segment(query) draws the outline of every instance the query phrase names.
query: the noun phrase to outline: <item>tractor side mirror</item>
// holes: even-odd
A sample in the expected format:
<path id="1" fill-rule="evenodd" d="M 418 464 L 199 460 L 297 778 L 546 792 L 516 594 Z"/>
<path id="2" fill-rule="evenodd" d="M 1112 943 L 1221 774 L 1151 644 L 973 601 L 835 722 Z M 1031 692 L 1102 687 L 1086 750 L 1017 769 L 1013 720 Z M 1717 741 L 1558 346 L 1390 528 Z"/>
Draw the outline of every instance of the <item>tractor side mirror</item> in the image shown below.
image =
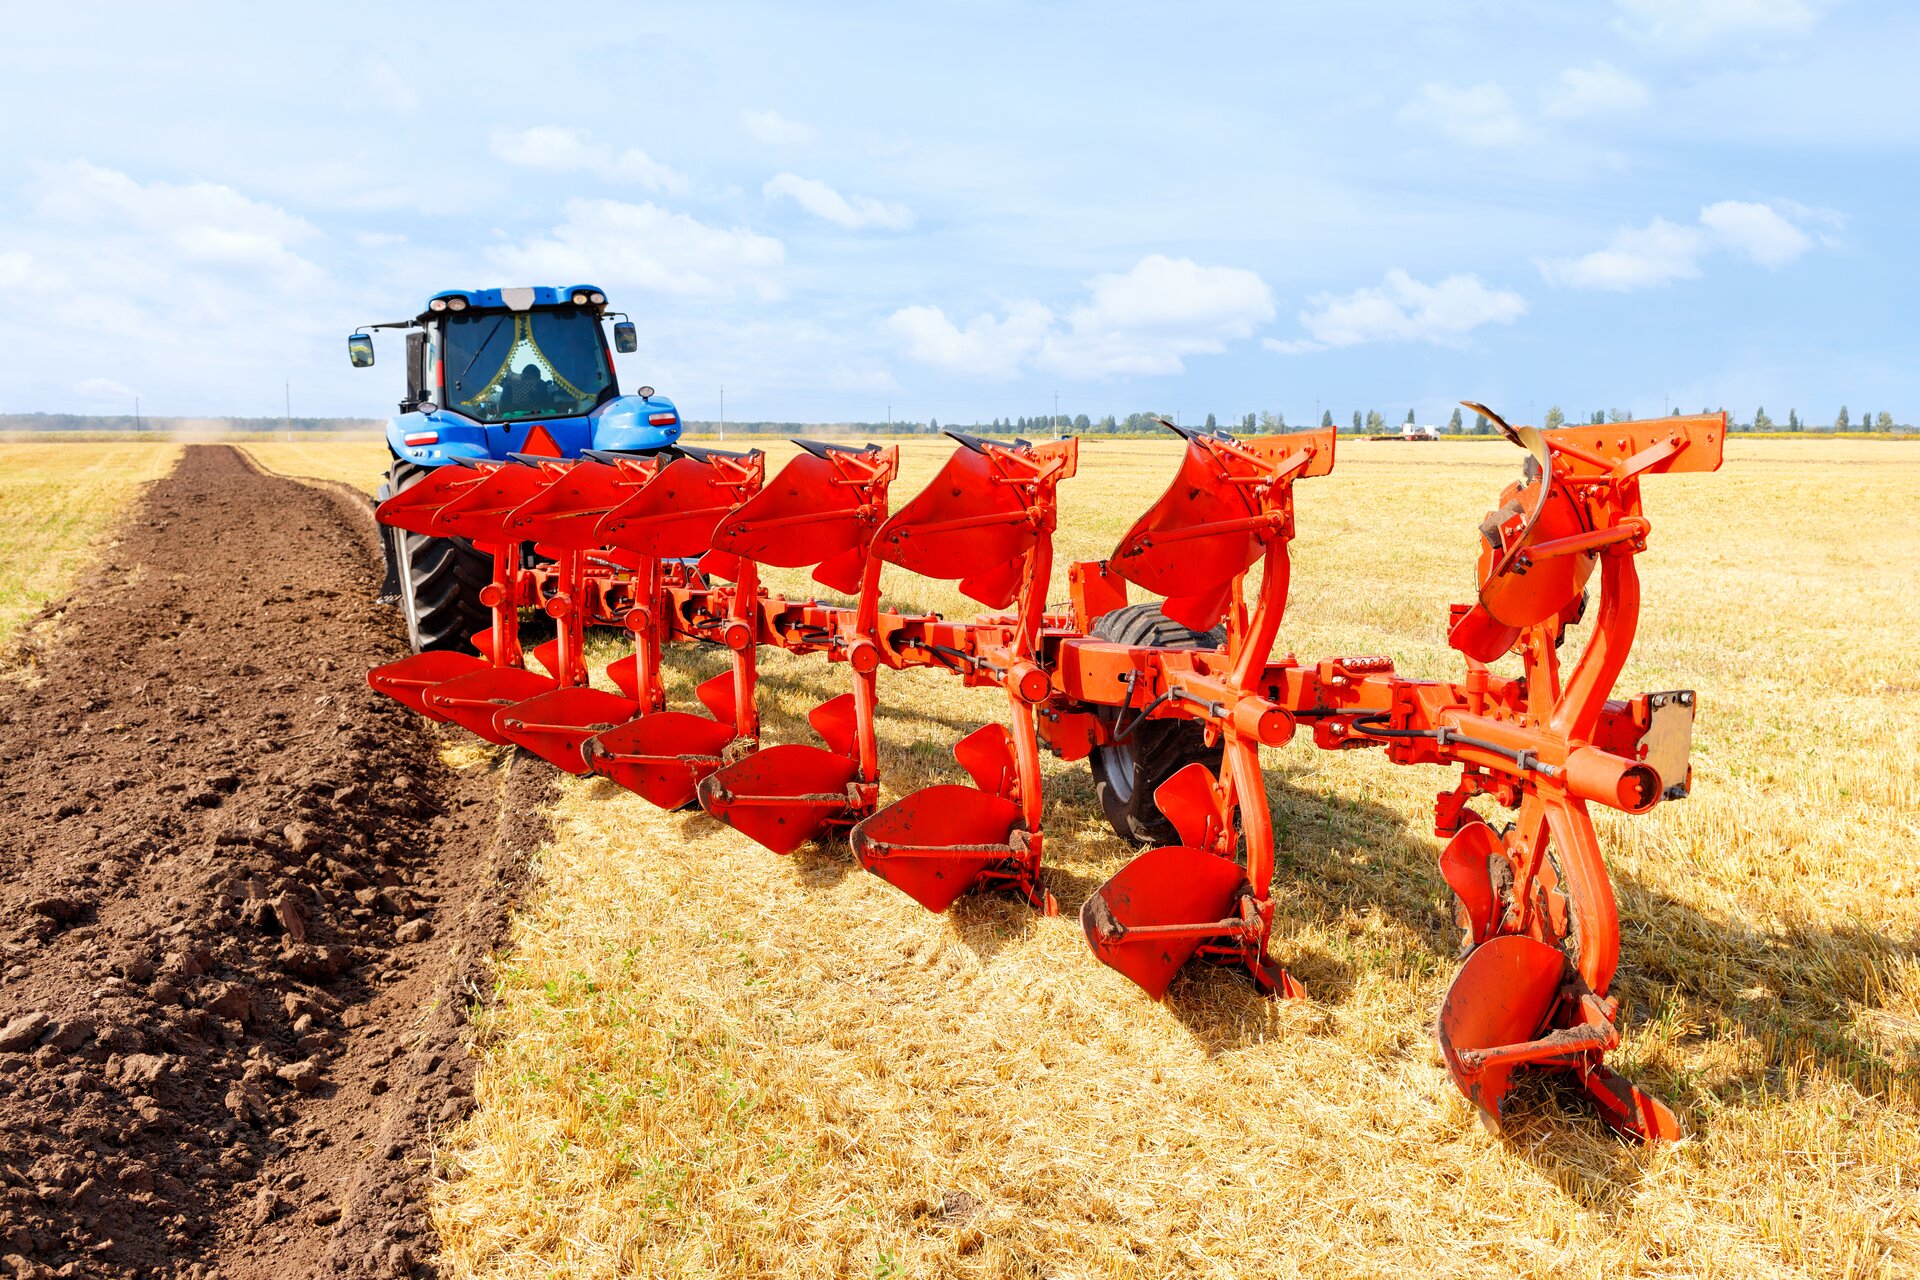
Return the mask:
<path id="1" fill-rule="evenodd" d="M 356 368 L 372 367 L 375 363 L 375 352 L 371 336 L 363 333 L 356 333 L 349 336 L 348 341 L 349 354 L 351 365 Z"/>
<path id="2" fill-rule="evenodd" d="M 614 340 L 616 352 L 624 354 L 637 352 L 637 337 L 635 325 L 629 321 L 621 321 L 614 324 Z"/>

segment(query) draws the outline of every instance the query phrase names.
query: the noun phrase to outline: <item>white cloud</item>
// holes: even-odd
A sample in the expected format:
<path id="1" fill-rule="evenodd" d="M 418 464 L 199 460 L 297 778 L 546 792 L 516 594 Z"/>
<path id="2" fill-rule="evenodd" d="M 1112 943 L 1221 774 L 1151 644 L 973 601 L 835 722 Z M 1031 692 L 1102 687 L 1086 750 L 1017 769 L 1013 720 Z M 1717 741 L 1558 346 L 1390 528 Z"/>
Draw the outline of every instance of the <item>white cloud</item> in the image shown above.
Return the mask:
<path id="1" fill-rule="evenodd" d="M 0 240 L 0 285 L 16 305 L 0 321 L 0 348 L 16 354 L 8 398 L 32 395 L 49 408 L 91 399 L 119 411 L 131 399 L 130 385 L 156 391 L 149 409 L 171 392 L 232 402 L 263 390 L 280 372 L 305 366 L 312 351 L 336 349 L 338 317 L 352 305 L 308 254 L 327 250 L 328 239 L 302 217 L 218 183 L 146 181 L 77 159 L 60 164 L 29 164 L 21 201 L 10 209 Z"/>
<path id="2" fill-rule="evenodd" d="M 1559 286 L 1623 292 L 1668 284 L 1676 280 L 1699 277 L 1698 260 L 1709 246 L 1709 238 L 1698 228 L 1680 226 L 1657 216 L 1644 228 L 1622 228 L 1613 234 L 1606 248 L 1575 258 L 1545 260 L 1539 266 L 1548 283 Z"/>
<path id="3" fill-rule="evenodd" d="M 37 208 L 44 221 L 67 232 L 90 231 L 102 237 L 136 239 L 161 256 L 140 273 L 146 276 L 180 266 L 244 270 L 251 284 L 286 289 L 303 288 L 319 280 L 320 270 L 292 247 L 318 235 L 310 223 L 277 207 L 245 197 L 227 186 L 209 183 L 175 184 L 160 182 L 141 184 L 127 175 L 79 160 L 42 170 Z"/>
<path id="4" fill-rule="evenodd" d="M 95 402 L 109 401 L 119 403 L 129 402 L 137 395 L 132 389 L 110 378 L 94 377 L 79 381 L 72 388 L 73 394 L 81 400 Z"/>
<path id="5" fill-rule="evenodd" d="M 765 199 L 788 198 L 814 216 L 848 229 L 875 227 L 890 230 L 905 230 L 913 224 L 913 214 L 905 205 L 884 202 L 864 195 L 843 196 L 824 182 L 803 178 L 790 172 L 777 175 L 762 186 Z"/>
<path id="6" fill-rule="evenodd" d="M 32 256 L 22 251 L 0 252 L 0 289 L 11 289 L 24 287 L 32 276 L 34 265 Z"/>
<path id="7" fill-rule="evenodd" d="M 1401 108 L 1396 118 L 1403 123 L 1429 128 L 1463 144 L 1479 147 L 1509 147 L 1533 141 L 1538 136 L 1532 125 L 1520 116 L 1506 90 L 1492 82 L 1461 88 L 1438 83 L 1426 84 L 1418 97 Z"/>
<path id="8" fill-rule="evenodd" d="M 592 140 L 580 130 L 555 126 L 534 126 L 519 130 L 495 130 L 491 136 L 491 148 L 495 157 L 514 165 L 556 172 L 586 171 L 611 182 L 635 183 L 655 192 L 680 193 L 688 189 L 688 178 L 634 147 L 616 151 L 612 146 Z"/>
<path id="9" fill-rule="evenodd" d="M 756 141 L 772 146 L 801 146 L 812 142 L 816 136 L 813 127 L 786 118 L 772 110 L 743 110 L 740 114 L 740 122 L 746 133 Z"/>
<path id="10" fill-rule="evenodd" d="M 1053 326 L 1053 312 L 1035 301 L 1023 300 L 1010 305 L 1005 320 L 981 314 L 963 328 L 955 325 L 939 307 L 912 306 L 895 311 L 883 324 L 883 331 L 898 341 L 908 358 L 943 369 L 996 380 L 1011 379 L 1044 344 Z"/>
<path id="11" fill-rule="evenodd" d="M 1544 95 L 1543 110 L 1547 116 L 1557 118 L 1577 118 L 1597 115 L 1629 113 L 1644 108 L 1650 100 L 1650 92 L 1645 84 L 1604 61 L 1596 61 L 1587 67 L 1571 67 L 1562 71 L 1555 85 Z"/>
<path id="12" fill-rule="evenodd" d="M 1697 226 L 1681 226 L 1656 216 L 1647 226 L 1619 228 L 1610 238 L 1606 247 L 1578 257 L 1543 260 L 1538 264 L 1544 278 L 1555 286 L 1623 292 L 1659 286 L 1701 276 L 1701 260 L 1716 249 L 1736 253 L 1759 265 L 1775 269 L 1802 255 L 1815 244 L 1814 238 L 1779 210 L 1783 209 L 1809 220 L 1835 221 L 1834 216 L 1782 202 L 1778 206 L 1754 202 L 1722 201 L 1702 208 Z"/>
<path id="13" fill-rule="evenodd" d="M 1024 300 L 1010 304 L 1003 319 L 984 314 L 958 326 L 939 307 L 915 306 L 896 311 L 882 326 L 912 360 L 957 372 L 998 380 L 1010 379 L 1029 367 L 1075 379 L 1176 374 L 1184 370 L 1183 357 L 1223 352 L 1229 341 L 1245 338 L 1275 313 L 1271 290 L 1255 272 L 1150 254 L 1125 273 L 1103 274 L 1089 282 L 1089 297 L 1061 318 L 1038 301 Z"/>
<path id="14" fill-rule="evenodd" d="M 1813 240 L 1807 233 L 1766 204 L 1749 202 L 1723 201 L 1705 207 L 1700 214 L 1701 223 L 1727 247 L 1744 255 L 1757 264 L 1772 268 L 1786 264 L 1813 247 Z"/>
<path id="15" fill-rule="evenodd" d="M 1284 354 L 1382 341 L 1419 341 L 1447 347 L 1460 347 L 1472 331 L 1488 324 L 1510 324 L 1527 312 L 1525 300 L 1515 291 L 1488 288 L 1475 274 L 1455 274 L 1428 285 L 1400 269 L 1389 270 L 1380 286 L 1360 288 L 1347 295 L 1321 294 L 1309 299 L 1308 309 L 1300 312 L 1300 321 L 1310 335 L 1310 341 L 1266 340 L 1265 347 Z"/>
<path id="16" fill-rule="evenodd" d="M 1615 25 L 1648 43 L 1696 47 L 1718 38 L 1737 35 L 1793 35 L 1809 29 L 1820 17 L 1827 0 L 1614 0 L 1624 16 Z"/>
<path id="17" fill-rule="evenodd" d="M 509 277 L 522 281 L 572 279 L 592 280 L 609 288 L 627 286 L 688 298 L 726 298 L 745 293 L 768 299 L 781 295 L 777 272 L 784 262 L 783 242 L 743 229 L 721 229 L 647 203 L 634 204 L 602 199 L 575 199 L 565 206 L 565 220 L 548 234 L 523 244 L 497 247 L 488 253 L 491 264 Z"/>
<path id="18" fill-rule="evenodd" d="M 1104 274 L 1092 280 L 1090 301 L 1069 313 L 1067 330 L 1052 339 L 1042 363 L 1069 376 L 1143 375 L 1179 373 L 1183 356 L 1220 353 L 1228 341 L 1245 338 L 1275 315 L 1271 290 L 1257 273 L 1239 268 L 1203 266 L 1188 260 L 1149 255 L 1124 274 Z"/>

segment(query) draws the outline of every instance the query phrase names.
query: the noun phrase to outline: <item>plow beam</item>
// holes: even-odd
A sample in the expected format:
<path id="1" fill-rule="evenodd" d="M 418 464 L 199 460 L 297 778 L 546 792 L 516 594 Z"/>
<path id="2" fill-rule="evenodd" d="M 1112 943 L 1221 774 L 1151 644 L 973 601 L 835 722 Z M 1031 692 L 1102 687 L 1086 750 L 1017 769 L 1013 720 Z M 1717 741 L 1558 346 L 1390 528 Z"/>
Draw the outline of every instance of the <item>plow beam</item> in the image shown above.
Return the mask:
<path id="1" fill-rule="evenodd" d="M 859 593 L 854 611 L 836 613 L 837 629 L 827 637 L 832 656 L 848 658 L 854 689 L 814 709 L 809 718 L 828 746 L 792 744 L 763 748 L 725 766 L 699 784 L 700 799 L 708 812 L 778 854 L 786 854 L 832 827 L 856 821 L 871 813 L 877 796 L 877 747 L 875 725 L 879 561 L 869 554 L 874 532 L 887 515 L 888 487 L 898 472 L 898 449 L 867 445 L 860 449 L 796 440 L 803 450 L 755 495 L 722 520 L 713 537 L 714 549 L 744 562 L 791 568 L 813 566 L 815 580 L 835 590 Z"/>
<path id="2" fill-rule="evenodd" d="M 664 809 L 680 809 L 696 801 L 699 783 L 720 767 L 725 752 L 738 741 L 753 742 L 758 732 L 755 696 L 759 595 L 754 563 L 713 551 L 713 534 L 720 521 L 759 491 L 764 477 L 764 454 L 758 450 L 739 452 L 688 448 L 602 518 L 596 529 L 601 541 L 653 561 L 699 557 L 704 571 L 734 581 L 725 595 L 727 616 L 717 622 L 720 637 L 732 652 L 732 670 L 701 684 L 696 694 L 713 716 L 658 709 L 584 740 L 580 749 L 586 769 L 604 776 Z M 636 619 L 658 647 L 671 635 L 664 600 L 654 600 L 645 619 Z"/>
<path id="3" fill-rule="evenodd" d="M 908 795 L 854 825 L 850 840 L 861 864 L 937 913 L 970 890 L 1008 890 L 1050 916 L 1058 910 L 1054 898 L 1040 882 L 1042 788 L 1034 707 L 1049 697 L 1050 684 L 1035 659 L 1051 569 L 1058 485 L 1076 470 L 1078 440 L 1007 446 L 949 432 L 960 446 L 928 486 L 884 523 L 873 540 L 876 559 L 933 577 L 957 580 L 962 592 L 996 610 L 1016 604 L 1016 616 L 1005 640 L 941 659 L 959 674 L 1000 682 L 1007 691 L 1011 729 L 990 725 L 961 740 L 954 752 L 977 786 L 941 785 Z"/>
<path id="4" fill-rule="evenodd" d="M 1241 441 L 1221 433 L 1181 432 L 1188 445 L 1169 490 L 1129 529 L 1108 564 L 1128 582 L 1165 596 L 1164 614 L 1199 632 L 1227 619 L 1226 676 L 1202 680 L 1169 668 L 1156 650 L 1145 651 L 1145 686 L 1168 691 L 1140 712 L 1204 719 L 1220 737 L 1224 773 L 1218 778 L 1202 763 L 1189 764 L 1158 787 L 1153 799 L 1183 840 L 1141 854 L 1092 894 L 1082 907 L 1082 926 L 1096 957 L 1160 1000 L 1178 969 L 1196 957 L 1244 968 L 1262 991 L 1297 998 L 1305 992 L 1267 953 L 1272 919 L 1273 840 L 1258 752 L 1261 745 L 1283 743 L 1293 735 L 1293 717 L 1260 695 L 1268 657 L 1284 612 L 1289 578 L 1287 544 L 1293 535 L 1292 483 L 1300 477 L 1328 475 L 1334 463 L 1335 435 L 1329 430 Z M 1245 604 L 1245 576 L 1255 564 L 1265 565 L 1259 596 L 1251 615 Z M 1236 861 L 1235 812 L 1244 835 L 1245 866 Z"/>
<path id="5" fill-rule="evenodd" d="M 458 719 L 453 713 L 429 702 L 428 695 L 435 689 L 454 680 L 500 668 L 520 669 L 524 662 L 519 642 L 517 610 L 524 590 L 518 545 L 506 539 L 500 530 L 475 526 L 476 533 L 493 537 L 476 539 L 476 549 L 492 549 L 493 577 L 481 595 L 493 614 L 489 631 L 474 638 L 478 653 L 430 650 L 370 669 L 368 679 L 370 687 L 439 722 Z M 380 523 L 426 536 L 455 536 L 444 520 L 446 513 L 486 483 L 500 464 L 437 467 L 378 505 L 374 514 Z"/>
<path id="6" fill-rule="evenodd" d="M 1522 474 L 1482 523 L 1478 599 L 1456 610 L 1450 641 L 1469 659 L 1470 689 L 1490 687 L 1484 664 L 1517 649 L 1525 675 L 1524 695 L 1492 717 L 1475 708 L 1443 711 L 1429 727 L 1399 713 L 1384 730 L 1362 722 L 1360 732 L 1396 739 L 1398 749 L 1431 739 L 1431 759 L 1468 765 L 1458 790 L 1441 798 L 1441 835 L 1452 835 L 1439 864 L 1460 908 L 1471 950 L 1451 985 L 1436 1028 L 1448 1069 L 1487 1127 L 1497 1131 L 1516 1070 L 1572 1070 L 1610 1126 L 1645 1141 L 1673 1139 L 1682 1132 L 1672 1111 L 1604 1065 L 1604 1054 L 1620 1043 L 1609 989 L 1621 954 L 1618 909 L 1587 806 L 1591 801 L 1636 814 L 1686 790 L 1685 739 L 1690 733 L 1694 699 L 1685 693 L 1641 698 L 1646 721 L 1629 735 L 1608 720 L 1608 700 L 1636 633 L 1640 598 L 1635 560 L 1651 528 L 1640 506 L 1640 478 L 1653 473 L 1717 470 L 1724 454 L 1725 416 L 1709 415 L 1543 431 L 1510 426 L 1479 405 L 1526 455 Z M 1567 626 L 1585 612 L 1590 581 L 1600 584 L 1592 633 L 1578 659 L 1563 673 L 1557 651 Z M 1515 824 L 1498 834 L 1461 800 L 1487 791 L 1519 810 Z"/>
<path id="7" fill-rule="evenodd" d="M 541 607 L 557 624 L 552 661 L 547 662 L 546 645 L 535 655 L 552 668 L 559 687 L 498 711 L 493 726 L 507 740 L 576 775 L 590 771 L 584 749 L 586 740 L 631 721 L 641 710 L 640 699 L 586 687 L 585 628 L 596 583 L 588 571 L 588 556 L 603 548 L 598 526 L 608 513 L 643 490 L 665 464 L 659 458 L 625 459 L 612 463 L 589 457 L 570 462 L 528 459 L 543 472 L 547 484 L 513 510 L 504 521 L 505 532 L 556 558 L 557 573 L 552 592 L 541 601 Z M 657 687 L 659 640 L 651 635 L 636 644 L 636 668 L 642 653 L 650 655 L 647 670 Z M 651 558 L 634 555 L 628 559 L 641 569 L 635 580 L 649 585 L 657 578 Z"/>
<path id="8" fill-rule="evenodd" d="M 520 542 L 507 527 L 513 512 L 546 488 L 552 476 L 544 467 L 514 461 L 482 468 L 479 481 L 464 487 L 437 510 L 430 527 L 437 536 L 461 536 L 506 549 L 499 554 L 518 562 Z M 512 741 L 496 721 L 501 710 L 562 687 L 560 675 L 542 674 L 517 665 L 486 665 L 423 691 L 424 707 L 493 743 L 505 745 Z M 482 595 L 494 609 L 493 645 L 495 654 L 519 652 L 518 606 L 534 603 L 522 589 L 527 579 L 515 572 L 515 591 Z M 584 682 L 584 666 L 573 673 Z"/>

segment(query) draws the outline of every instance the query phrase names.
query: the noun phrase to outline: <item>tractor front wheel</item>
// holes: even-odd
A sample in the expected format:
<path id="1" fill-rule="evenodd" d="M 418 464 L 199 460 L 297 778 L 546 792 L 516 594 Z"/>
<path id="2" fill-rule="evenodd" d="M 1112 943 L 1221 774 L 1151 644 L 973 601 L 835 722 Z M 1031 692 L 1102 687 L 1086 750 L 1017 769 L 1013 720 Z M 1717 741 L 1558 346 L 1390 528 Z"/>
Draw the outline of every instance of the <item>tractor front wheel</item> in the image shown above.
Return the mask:
<path id="1" fill-rule="evenodd" d="M 491 612 L 480 600 L 481 591 L 492 579 L 492 563 L 466 540 L 427 536 L 389 527 L 383 529 L 390 561 L 390 578 L 405 618 L 409 643 L 414 651 L 447 650 L 474 652 L 471 636 L 489 625 Z M 387 493 L 394 494 L 418 481 L 429 470 L 396 458 L 389 471 Z"/>
<path id="2" fill-rule="evenodd" d="M 1088 759 L 1103 814 L 1119 836 L 1136 843 L 1159 846 L 1179 843 L 1178 834 L 1154 802 L 1154 790 L 1183 767 L 1197 761 L 1219 773 L 1221 747 L 1205 745 L 1203 724 L 1186 719 L 1149 719 L 1133 724 L 1133 711 L 1102 709 L 1100 713 L 1109 730 L 1133 725 L 1121 741 L 1095 748 Z M 1127 605 L 1098 618 L 1092 630 L 1096 639 L 1138 647 L 1206 649 L 1224 645 L 1224 631 L 1196 632 L 1167 618 L 1157 603 Z"/>

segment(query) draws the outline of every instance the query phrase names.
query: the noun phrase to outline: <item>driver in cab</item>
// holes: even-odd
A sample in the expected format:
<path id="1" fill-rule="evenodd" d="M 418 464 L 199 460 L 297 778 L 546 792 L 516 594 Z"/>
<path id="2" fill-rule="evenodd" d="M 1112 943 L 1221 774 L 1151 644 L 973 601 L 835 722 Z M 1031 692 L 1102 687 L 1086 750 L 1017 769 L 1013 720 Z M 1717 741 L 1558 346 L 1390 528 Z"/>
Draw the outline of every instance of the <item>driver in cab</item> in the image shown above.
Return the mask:
<path id="1" fill-rule="evenodd" d="M 560 399 L 557 388 L 546 379 L 539 365 L 530 360 L 518 373 L 503 380 L 501 400 L 501 411 L 511 414 L 542 412 L 556 408 Z"/>

